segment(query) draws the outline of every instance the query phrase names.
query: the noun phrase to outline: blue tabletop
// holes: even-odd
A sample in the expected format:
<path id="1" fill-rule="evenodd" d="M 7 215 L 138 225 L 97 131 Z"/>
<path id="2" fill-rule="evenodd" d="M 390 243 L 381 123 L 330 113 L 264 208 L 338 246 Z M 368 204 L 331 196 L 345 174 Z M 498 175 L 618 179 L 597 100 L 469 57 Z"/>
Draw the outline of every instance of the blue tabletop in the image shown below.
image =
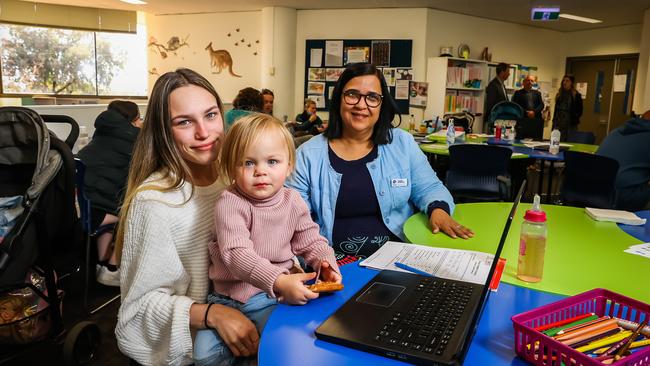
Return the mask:
<path id="1" fill-rule="evenodd" d="M 640 211 L 636 212 L 637 216 L 644 218 L 647 220 L 645 225 L 637 226 L 628 225 L 622 224 L 617 224 L 623 231 L 645 243 L 650 242 L 650 209 L 645 211 Z"/>
<path id="2" fill-rule="evenodd" d="M 377 272 L 352 263 L 341 267 L 345 288 L 341 292 L 322 296 L 302 306 L 279 305 L 271 315 L 262 334 L 258 357 L 260 365 L 317 365 L 329 366 L 352 365 L 356 366 L 368 364 L 375 365 L 402 365 L 402 362 L 363 352 L 315 339 L 314 330 L 370 280 Z M 511 320 L 511 316 L 563 298 L 563 297 L 502 283 L 497 292 L 491 294 L 465 361 L 466 365 L 528 365 L 514 355 L 514 334 Z"/>

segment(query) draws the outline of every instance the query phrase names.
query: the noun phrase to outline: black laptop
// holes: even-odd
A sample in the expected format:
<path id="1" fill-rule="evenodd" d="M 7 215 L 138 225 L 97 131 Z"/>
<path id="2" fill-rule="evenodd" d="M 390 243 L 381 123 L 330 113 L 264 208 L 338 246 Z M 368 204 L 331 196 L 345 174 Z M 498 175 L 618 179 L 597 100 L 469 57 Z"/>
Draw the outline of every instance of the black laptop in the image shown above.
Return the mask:
<path id="1" fill-rule="evenodd" d="M 416 364 L 439 365 L 460 365 L 466 355 L 489 293 L 489 286 L 498 260 L 494 260 L 485 284 L 481 285 L 402 272 L 386 270 L 380 272 L 321 325 L 315 331 L 316 337 L 322 340 Z M 523 181 L 506 221 L 494 258 L 499 258 L 526 182 Z"/>

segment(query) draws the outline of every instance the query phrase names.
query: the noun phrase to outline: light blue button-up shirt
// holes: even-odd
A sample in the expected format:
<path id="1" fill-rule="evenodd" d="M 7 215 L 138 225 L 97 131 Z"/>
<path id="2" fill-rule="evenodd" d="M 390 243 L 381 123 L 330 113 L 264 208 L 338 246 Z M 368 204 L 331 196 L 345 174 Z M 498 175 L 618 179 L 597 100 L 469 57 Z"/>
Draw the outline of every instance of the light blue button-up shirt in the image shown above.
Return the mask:
<path id="1" fill-rule="evenodd" d="M 451 215 L 454 205 L 452 196 L 436 175 L 426 158 L 410 134 L 398 128 L 392 129 L 393 139 L 391 143 L 378 146 L 378 158 L 366 164 L 373 183 L 384 222 L 390 231 L 405 241 L 403 226 L 406 220 L 417 211 L 426 212 L 428 205 L 435 201 L 445 201 L 449 206 Z M 314 220 L 320 227 L 320 233 L 328 239 L 331 246 L 336 204 L 341 183 L 341 175 L 333 169 L 329 160 L 327 140 L 321 133 L 300 146 L 297 152 L 297 159 L 294 173 L 290 176 L 285 185 L 298 191 L 309 207 Z"/>

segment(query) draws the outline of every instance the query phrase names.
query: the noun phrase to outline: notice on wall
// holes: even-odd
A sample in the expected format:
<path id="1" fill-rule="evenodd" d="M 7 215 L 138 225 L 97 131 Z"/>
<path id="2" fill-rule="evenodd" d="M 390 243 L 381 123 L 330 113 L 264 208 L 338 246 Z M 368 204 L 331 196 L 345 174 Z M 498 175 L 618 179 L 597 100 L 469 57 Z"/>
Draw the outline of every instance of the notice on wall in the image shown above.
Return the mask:
<path id="1" fill-rule="evenodd" d="M 582 98 L 582 99 L 586 99 L 587 95 L 588 83 L 586 82 L 577 82 L 576 85 L 576 90 L 581 94 Z"/>
<path id="2" fill-rule="evenodd" d="M 409 94 L 409 105 L 416 107 L 426 107 L 427 103 L 428 91 L 428 83 L 424 82 L 410 81 Z"/>
<path id="3" fill-rule="evenodd" d="M 627 76 L 627 74 L 618 74 L 614 76 L 614 84 L 613 88 L 614 88 L 613 92 L 625 92 L 626 88 Z"/>
<path id="4" fill-rule="evenodd" d="M 396 80 L 395 99 L 398 100 L 407 100 L 409 97 L 409 80 Z"/>
<path id="5" fill-rule="evenodd" d="M 310 54 L 310 67 L 321 67 L 322 65 L 322 59 L 323 49 L 319 48 L 312 48 Z"/>
<path id="6" fill-rule="evenodd" d="M 325 66 L 331 66 L 338 67 L 343 66 L 343 41 L 326 41 L 325 52 Z"/>

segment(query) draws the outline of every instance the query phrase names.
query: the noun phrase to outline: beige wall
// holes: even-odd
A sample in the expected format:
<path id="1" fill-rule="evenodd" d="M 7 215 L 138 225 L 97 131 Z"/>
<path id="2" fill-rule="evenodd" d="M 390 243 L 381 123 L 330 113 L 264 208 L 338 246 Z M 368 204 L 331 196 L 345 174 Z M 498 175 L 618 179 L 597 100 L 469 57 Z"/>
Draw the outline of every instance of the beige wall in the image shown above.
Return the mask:
<path id="1" fill-rule="evenodd" d="M 207 78 L 215 87 L 225 102 L 231 102 L 239 90 L 245 87 L 260 87 L 261 44 L 254 41 L 261 40 L 261 11 L 247 12 L 215 13 L 210 14 L 147 16 L 146 20 L 149 39 L 154 38 L 159 43 L 165 45 L 172 36 L 178 36 L 181 40 L 188 36 L 187 42 L 189 46 L 180 47 L 175 53 L 167 51 L 168 57 L 163 59 L 154 47 L 148 47 L 149 91 L 160 74 L 181 67 L 188 67 L 198 72 Z M 228 51 L 233 61 L 233 71 L 242 77 L 235 77 L 229 74 L 228 70 L 224 70 L 217 75 L 216 69 L 211 67 L 209 54 L 205 49 L 210 41 L 214 50 L 224 49 Z M 159 75 L 150 74 L 154 67 Z M 242 47 L 241 38 L 245 39 Z M 250 43 L 252 47 L 246 47 Z M 236 41 L 239 45 L 235 46 Z"/>

